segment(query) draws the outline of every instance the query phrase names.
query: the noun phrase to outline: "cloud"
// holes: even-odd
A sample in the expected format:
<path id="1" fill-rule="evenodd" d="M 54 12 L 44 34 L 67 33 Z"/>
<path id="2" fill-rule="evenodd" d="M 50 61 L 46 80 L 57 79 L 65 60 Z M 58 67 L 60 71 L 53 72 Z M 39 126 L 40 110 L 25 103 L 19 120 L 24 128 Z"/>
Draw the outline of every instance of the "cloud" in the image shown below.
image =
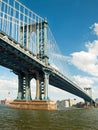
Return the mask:
<path id="1" fill-rule="evenodd" d="M 85 46 L 87 50 L 88 51 L 85 51 L 75 52 L 71 54 L 71 63 L 77 67 L 79 69 L 83 71 L 88 73 L 89 74 L 94 76 L 98 76 L 98 70 L 97 72 L 98 68 L 98 40 L 94 40 L 93 42 L 89 42 L 85 44 Z"/>
<path id="2" fill-rule="evenodd" d="M 13 80 L 6 79 L 6 76 L 4 80 L 4 76 L 2 80 L 2 78 L 0 78 L 0 99 L 1 99 L 9 98 L 9 96 L 13 99 L 15 99 L 17 95 L 17 93 L 18 89 L 17 91 L 18 88 L 16 79 L 11 79 Z M 10 95 L 8 94 L 10 91 Z"/>
<path id="3" fill-rule="evenodd" d="M 6 90 L 10 91 L 13 90 L 17 90 L 17 82 L 14 80 L 12 80 L 0 79 L 0 92 L 2 90 Z"/>
<path id="4" fill-rule="evenodd" d="M 75 75 L 73 76 L 76 83 L 83 89 L 86 87 L 92 87 L 94 83 L 94 80 L 89 77 L 84 76 L 86 77 L 79 75 Z"/>
<path id="5" fill-rule="evenodd" d="M 93 96 L 95 98 L 96 98 L 98 94 L 97 90 L 98 92 L 98 85 L 97 87 L 98 83 L 98 40 L 94 40 L 92 41 L 86 42 L 85 45 L 85 50 L 86 51 L 82 50 L 78 52 L 72 52 L 74 53 L 70 54 L 71 58 L 70 59 L 70 63 L 80 70 L 84 72 L 85 72 L 85 77 L 80 71 L 80 75 L 75 75 L 73 76 L 74 80 L 81 88 L 90 87 L 92 88 Z M 94 34 L 97 36 L 98 36 L 98 23 L 94 23 L 91 27 L 91 30 L 92 28 Z M 88 77 L 88 73 L 89 75 L 91 77 Z"/>
<path id="6" fill-rule="evenodd" d="M 91 29 L 93 29 L 93 33 L 98 36 L 98 23 L 94 23 L 90 28 Z"/>
<path id="7" fill-rule="evenodd" d="M 92 95 L 93 99 L 96 99 L 98 96 L 98 78 L 92 76 L 92 77 L 85 76 L 79 75 L 74 75 L 73 78 L 74 76 L 74 81 L 75 81 L 77 85 L 79 85 L 82 89 L 87 88 L 92 88 Z"/>
<path id="8" fill-rule="evenodd" d="M 94 55 L 98 56 L 98 40 L 94 40 L 93 42 L 88 42 L 85 46 L 87 47 L 88 51 L 90 54 L 94 54 Z"/>
<path id="9" fill-rule="evenodd" d="M 96 99 L 98 96 L 98 79 L 95 77 L 91 77 L 79 75 L 75 75 L 73 76 L 75 83 L 76 81 L 76 84 L 80 86 L 82 89 L 87 88 L 92 88 L 92 95 L 93 99 Z"/>

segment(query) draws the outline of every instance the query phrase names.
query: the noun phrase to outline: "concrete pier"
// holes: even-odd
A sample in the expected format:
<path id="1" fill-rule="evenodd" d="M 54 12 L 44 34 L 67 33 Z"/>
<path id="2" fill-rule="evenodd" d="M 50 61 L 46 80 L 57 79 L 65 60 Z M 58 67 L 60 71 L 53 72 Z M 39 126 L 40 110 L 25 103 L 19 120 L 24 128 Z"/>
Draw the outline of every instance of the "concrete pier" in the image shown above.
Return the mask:
<path id="1" fill-rule="evenodd" d="M 47 100 L 15 100 L 11 103 L 10 104 L 10 108 L 23 109 L 36 110 L 56 110 L 57 109 L 56 105 L 53 101 Z"/>

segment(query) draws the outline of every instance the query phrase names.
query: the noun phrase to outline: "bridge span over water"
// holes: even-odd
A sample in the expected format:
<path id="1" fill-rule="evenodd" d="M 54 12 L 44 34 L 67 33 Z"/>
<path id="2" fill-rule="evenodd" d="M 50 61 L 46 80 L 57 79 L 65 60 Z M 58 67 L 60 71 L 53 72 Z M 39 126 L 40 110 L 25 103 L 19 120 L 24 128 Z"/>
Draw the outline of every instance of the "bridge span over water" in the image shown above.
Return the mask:
<path id="1" fill-rule="evenodd" d="M 52 64 L 53 52 L 52 54 L 54 47 L 55 49 L 56 42 L 49 28 L 47 20 L 42 18 L 29 9 L 18 1 L 16 0 L 1 0 L 0 3 L 0 65 L 4 66 L 12 70 L 13 70 L 14 73 L 18 75 L 18 90 L 17 99 L 20 100 L 32 100 L 31 95 L 30 82 L 32 78 L 36 78 L 36 94 L 35 99 L 40 100 L 49 100 L 48 91 L 49 84 L 56 87 L 71 93 L 80 97 L 89 102 L 93 101 L 92 97 L 91 97 L 82 89 L 54 67 L 50 64 Z"/>

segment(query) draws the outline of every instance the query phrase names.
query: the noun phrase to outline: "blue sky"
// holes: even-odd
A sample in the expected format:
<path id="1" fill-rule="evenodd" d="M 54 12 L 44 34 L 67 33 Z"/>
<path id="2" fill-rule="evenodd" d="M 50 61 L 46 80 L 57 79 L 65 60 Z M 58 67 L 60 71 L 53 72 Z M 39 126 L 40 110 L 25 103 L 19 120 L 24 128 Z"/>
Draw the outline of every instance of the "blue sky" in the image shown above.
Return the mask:
<path id="1" fill-rule="evenodd" d="M 29 8 L 35 12 L 42 17 L 46 17 L 53 34 L 61 50 L 63 56 L 67 57 L 66 62 L 70 71 L 72 77 L 75 83 L 76 82 L 81 88 L 88 87 L 92 87 L 93 91 L 93 97 L 94 99 L 98 97 L 98 51 L 97 53 L 98 47 L 98 0 L 28 0 L 18 0 L 27 6 Z M 4 98 L 8 96 L 7 94 L 10 89 L 11 93 L 10 96 L 14 98 L 15 98 L 17 91 L 16 87 L 17 85 L 17 77 L 8 70 L 1 67 L 0 68 L 0 74 L 1 84 L 3 81 L 3 85 L 0 88 L 5 88 L 4 90 L 0 91 L 1 98 Z M 70 95 L 70 94 L 60 90 L 54 88 L 54 93 L 51 92 L 53 90 L 50 86 L 50 98 L 54 100 L 58 99 L 71 98 L 69 97 L 73 98 L 76 96 Z M 6 84 L 7 78 L 9 82 L 8 82 L 11 87 L 7 89 L 7 82 Z M 13 76 L 13 86 L 11 80 Z"/>
<path id="2" fill-rule="evenodd" d="M 68 55 L 74 51 L 78 51 L 82 49 L 80 48 L 84 48 L 84 42 L 89 40 L 91 39 L 89 27 L 98 20 L 97 13 L 98 15 L 98 7 L 97 9 L 98 0 L 77 0 L 40 0 L 29 0 L 29 4 L 27 0 L 25 0 L 25 4 L 27 4 L 30 9 L 34 10 L 36 13 L 43 17 L 46 17 L 49 23 L 51 29 L 63 53 Z M 24 2 L 24 0 L 20 0 L 22 1 L 23 4 Z M 77 45 L 76 47 L 74 46 Z"/>

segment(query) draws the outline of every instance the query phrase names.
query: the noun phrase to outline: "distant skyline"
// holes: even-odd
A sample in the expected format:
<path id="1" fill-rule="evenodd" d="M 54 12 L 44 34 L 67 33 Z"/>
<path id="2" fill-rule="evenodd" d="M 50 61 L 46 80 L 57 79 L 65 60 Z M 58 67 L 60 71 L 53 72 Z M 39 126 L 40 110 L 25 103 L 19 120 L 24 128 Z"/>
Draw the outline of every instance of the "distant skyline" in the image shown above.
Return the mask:
<path id="1" fill-rule="evenodd" d="M 67 65 L 73 80 L 75 82 L 82 88 L 87 87 L 91 87 L 93 91 L 93 99 L 98 98 L 98 15 L 98 0 L 39 0 L 18 0 L 24 4 L 33 11 L 39 15 L 44 18 L 44 17 L 47 18 L 48 23 L 57 42 L 59 46 L 63 56 L 66 57 L 66 63 Z M 7 69 L 2 67 L 0 67 L 0 99 L 5 98 L 8 96 L 14 99 L 15 98 L 17 97 L 18 81 L 17 76 L 15 75 Z M 49 87 L 49 95 L 50 99 L 55 100 L 55 101 L 59 99 L 59 100 L 69 98 L 77 98 L 77 97 L 66 92 L 58 89 L 54 87 Z M 34 100 L 35 93 L 35 89 L 36 88 L 32 87 L 32 92 L 33 98 Z M 32 81 L 32 86 L 34 86 L 35 82 L 36 81 Z M 10 92 L 10 95 L 7 93 Z"/>

